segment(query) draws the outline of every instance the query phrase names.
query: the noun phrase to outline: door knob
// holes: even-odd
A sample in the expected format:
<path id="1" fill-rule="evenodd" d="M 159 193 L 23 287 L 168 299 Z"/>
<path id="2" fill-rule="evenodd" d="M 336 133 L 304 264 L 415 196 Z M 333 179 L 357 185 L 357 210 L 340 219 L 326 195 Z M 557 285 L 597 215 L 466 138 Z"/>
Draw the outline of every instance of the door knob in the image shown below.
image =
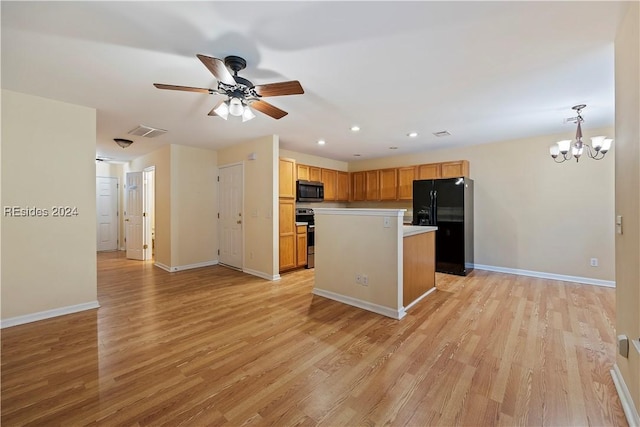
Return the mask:
<path id="1" fill-rule="evenodd" d="M 242 222 L 243 221 L 239 220 L 238 219 L 237 224 L 241 224 Z"/>
<path id="2" fill-rule="evenodd" d="M 126 222 L 127 222 L 130 220 L 128 219 L 123 220 Z"/>

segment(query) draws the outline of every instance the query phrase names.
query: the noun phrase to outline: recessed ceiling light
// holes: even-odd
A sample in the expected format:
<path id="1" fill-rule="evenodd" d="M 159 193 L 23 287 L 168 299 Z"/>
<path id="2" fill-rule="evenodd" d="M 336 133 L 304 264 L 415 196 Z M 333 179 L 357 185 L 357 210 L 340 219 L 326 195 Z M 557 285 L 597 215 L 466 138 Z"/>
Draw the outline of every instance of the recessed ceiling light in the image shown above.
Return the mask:
<path id="1" fill-rule="evenodd" d="M 360 127 L 356 125 L 355 125 L 350 128 L 352 132 L 356 132 L 360 131 Z"/>
<path id="2" fill-rule="evenodd" d="M 353 156 L 358 157 L 362 156 L 360 155 L 362 154 L 353 154 Z"/>
<path id="3" fill-rule="evenodd" d="M 327 142 L 325 140 L 321 139 L 317 141 L 317 144 L 322 145 L 323 145 Z"/>
<path id="4" fill-rule="evenodd" d="M 444 131 L 434 132 L 433 135 L 437 136 L 435 137 L 439 137 L 450 136 L 451 134 L 451 133 L 445 130 Z"/>
<path id="5" fill-rule="evenodd" d="M 398 147 L 396 146 L 391 146 L 393 147 L 389 147 L 389 149 L 394 150 L 398 149 Z"/>
<path id="6" fill-rule="evenodd" d="M 414 138 L 418 136 L 418 133 L 416 132 L 411 132 L 406 135 L 409 137 Z"/>

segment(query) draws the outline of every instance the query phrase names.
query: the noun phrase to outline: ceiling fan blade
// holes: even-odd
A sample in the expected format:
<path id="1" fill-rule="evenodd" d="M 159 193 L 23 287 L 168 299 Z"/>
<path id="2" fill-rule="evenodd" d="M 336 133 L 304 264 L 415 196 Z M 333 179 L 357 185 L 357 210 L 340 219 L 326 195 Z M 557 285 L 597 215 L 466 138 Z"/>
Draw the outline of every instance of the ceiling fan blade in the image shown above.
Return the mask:
<path id="1" fill-rule="evenodd" d="M 207 56 L 199 54 L 196 55 L 201 61 L 217 79 L 228 85 L 235 85 L 236 82 L 232 75 L 227 68 L 224 62 L 220 59 Z"/>
<path id="2" fill-rule="evenodd" d="M 250 106 L 263 113 L 275 119 L 279 119 L 287 115 L 288 113 L 274 106 L 273 105 L 262 100 L 256 100 L 251 102 Z"/>
<path id="3" fill-rule="evenodd" d="M 208 94 L 214 92 L 212 89 L 202 88 L 191 87 L 175 85 L 170 85 L 164 84 L 154 83 L 154 86 L 159 89 L 163 89 L 174 90 L 194 92 L 202 93 L 206 93 Z"/>
<path id="4" fill-rule="evenodd" d="M 256 90 L 257 94 L 263 97 L 277 96 L 290 95 L 303 94 L 304 91 L 299 81 L 291 81 L 276 83 L 257 85 L 253 88 Z"/>

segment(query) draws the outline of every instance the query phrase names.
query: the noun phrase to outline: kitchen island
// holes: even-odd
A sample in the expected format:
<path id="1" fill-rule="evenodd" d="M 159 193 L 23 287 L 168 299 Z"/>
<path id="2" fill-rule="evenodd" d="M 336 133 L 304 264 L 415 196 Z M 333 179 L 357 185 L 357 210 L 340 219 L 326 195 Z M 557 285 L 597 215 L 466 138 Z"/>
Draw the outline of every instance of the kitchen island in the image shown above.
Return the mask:
<path id="1" fill-rule="evenodd" d="M 435 290 L 435 227 L 421 226 L 403 226 L 402 221 L 405 209 L 359 209 L 315 208 L 315 275 L 314 294 L 375 312 L 396 319 L 404 317 L 407 310 Z"/>

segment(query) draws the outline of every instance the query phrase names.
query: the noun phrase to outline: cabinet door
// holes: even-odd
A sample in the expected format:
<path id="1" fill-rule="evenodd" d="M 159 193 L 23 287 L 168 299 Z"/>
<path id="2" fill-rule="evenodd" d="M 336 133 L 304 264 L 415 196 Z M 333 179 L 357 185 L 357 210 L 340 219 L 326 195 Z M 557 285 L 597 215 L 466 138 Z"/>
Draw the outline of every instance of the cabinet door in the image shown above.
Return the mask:
<path id="1" fill-rule="evenodd" d="M 380 196 L 379 193 L 379 170 L 373 170 L 371 171 L 365 171 L 365 197 L 367 201 L 378 201 Z"/>
<path id="2" fill-rule="evenodd" d="M 468 177 L 469 173 L 469 162 L 466 160 L 460 160 L 462 161 L 445 162 L 441 164 L 441 177 L 445 178 Z"/>
<path id="3" fill-rule="evenodd" d="M 351 174 L 352 188 L 351 192 L 352 196 L 351 201 L 363 201 L 366 199 L 365 172 L 355 172 Z"/>
<path id="4" fill-rule="evenodd" d="M 337 198 L 337 171 L 329 169 L 321 169 L 321 181 L 324 185 L 324 200 L 331 201 L 335 201 Z"/>
<path id="5" fill-rule="evenodd" d="M 279 160 L 279 198 L 295 198 L 295 160 L 291 159 L 281 158 Z"/>
<path id="6" fill-rule="evenodd" d="M 337 171 L 337 201 L 345 201 L 343 202 L 349 201 L 350 188 L 349 173 L 345 172 Z"/>
<path id="7" fill-rule="evenodd" d="M 298 164 L 297 167 L 297 180 L 309 180 L 309 166 L 300 164 Z"/>
<path id="8" fill-rule="evenodd" d="M 281 199 L 279 202 L 279 249 L 280 271 L 282 271 L 296 267 L 296 240 L 295 217 L 295 203 L 293 199 Z"/>
<path id="9" fill-rule="evenodd" d="M 297 257 L 297 266 L 299 267 L 307 265 L 307 237 L 306 226 L 297 226 L 296 241 L 297 251 L 296 249 Z"/>
<path id="10" fill-rule="evenodd" d="M 408 167 L 403 167 L 398 169 L 398 200 L 412 200 L 413 192 L 413 182 L 416 178 L 417 167 L 413 166 Z"/>
<path id="11" fill-rule="evenodd" d="M 434 163 L 432 164 L 426 164 L 418 166 L 418 179 L 422 180 L 423 179 L 436 179 L 441 178 L 441 163 Z"/>
<path id="12" fill-rule="evenodd" d="M 322 182 L 321 172 L 321 168 L 317 167 L 314 167 L 310 166 L 309 169 L 309 180 L 311 181 Z"/>
<path id="13" fill-rule="evenodd" d="M 386 201 L 391 200 L 397 200 L 397 169 L 393 168 L 394 169 L 384 169 L 379 171 L 379 194 L 380 200 Z"/>

